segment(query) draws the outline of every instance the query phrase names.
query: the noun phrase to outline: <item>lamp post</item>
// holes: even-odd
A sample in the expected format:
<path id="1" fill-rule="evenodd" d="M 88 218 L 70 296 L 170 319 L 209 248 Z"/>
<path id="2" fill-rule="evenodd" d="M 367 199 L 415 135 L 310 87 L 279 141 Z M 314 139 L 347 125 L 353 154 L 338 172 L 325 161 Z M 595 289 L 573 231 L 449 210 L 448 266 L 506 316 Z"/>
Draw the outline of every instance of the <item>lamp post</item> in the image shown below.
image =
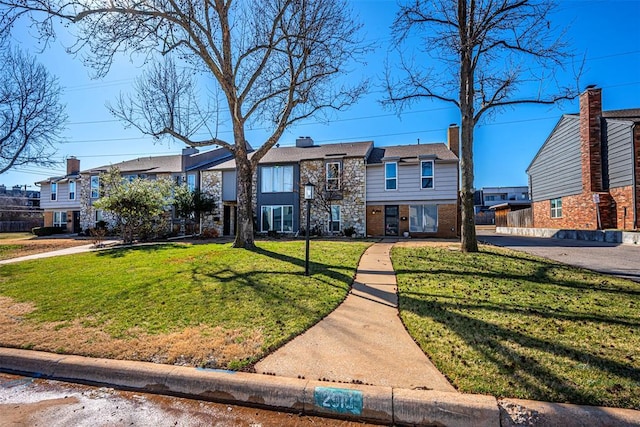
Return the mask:
<path id="1" fill-rule="evenodd" d="M 306 223 L 306 230 L 305 263 L 305 276 L 309 276 L 309 247 L 310 225 L 310 215 L 311 203 L 314 198 L 314 185 L 308 181 L 304 186 L 304 198 L 307 202 Z"/>

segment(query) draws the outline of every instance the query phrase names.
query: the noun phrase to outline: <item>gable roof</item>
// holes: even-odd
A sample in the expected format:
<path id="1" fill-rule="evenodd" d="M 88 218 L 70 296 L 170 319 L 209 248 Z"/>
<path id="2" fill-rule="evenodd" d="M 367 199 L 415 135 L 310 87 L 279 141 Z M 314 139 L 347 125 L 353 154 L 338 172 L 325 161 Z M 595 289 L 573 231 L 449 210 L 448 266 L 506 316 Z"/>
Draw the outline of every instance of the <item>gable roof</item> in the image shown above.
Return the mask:
<path id="1" fill-rule="evenodd" d="M 445 161 L 458 161 L 458 157 L 443 143 L 430 143 L 426 144 L 422 144 L 404 145 L 381 147 L 374 148 L 369 158 L 368 164 L 381 164 L 388 159 L 392 159 L 401 161 L 416 160 L 424 156 L 425 158 L 432 157 L 436 160 Z"/>
<path id="2" fill-rule="evenodd" d="M 224 147 L 204 152 L 187 155 L 177 154 L 173 155 L 144 157 L 89 169 L 80 172 L 86 174 L 97 173 L 106 171 L 112 167 L 117 167 L 121 173 L 130 173 L 134 172 L 143 173 L 179 173 L 183 171 L 190 171 L 208 167 L 226 160 L 231 157 L 231 153 Z"/>
<path id="3" fill-rule="evenodd" d="M 306 160 L 353 158 L 367 158 L 373 147 L 373 141 L 363 141 L 365 142 L 342 143 L 330 144 L 305 147 L 274 147 L 268 151 L 260 161 L 259 164 L 288 163 L 295 163 Z M 235 159 L 230 160 L 209 168 L 210 170 L 235 169 Z M 249 154 L 250 159 L 254 154 Z"/>

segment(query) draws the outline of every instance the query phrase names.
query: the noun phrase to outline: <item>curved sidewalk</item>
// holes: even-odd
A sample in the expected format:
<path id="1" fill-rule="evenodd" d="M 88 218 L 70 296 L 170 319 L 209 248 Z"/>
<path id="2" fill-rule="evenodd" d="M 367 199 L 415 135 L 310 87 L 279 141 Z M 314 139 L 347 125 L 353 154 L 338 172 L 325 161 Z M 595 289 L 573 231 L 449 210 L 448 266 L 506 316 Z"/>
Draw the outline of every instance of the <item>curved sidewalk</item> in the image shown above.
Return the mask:
<path id="1" fill-rule="evenodd" d="M 408 334 L 398 315 L 396 279 L 390 257 L 390 251 L 393 243 L 384 242 L 371 245 L 361 258 L 352 290 L 345 300 L 337 309 L 316 325 L 255 365 L 256 372 L 286 377 L 360 384 L 452 392 L 457 391 L 436 368 Z"/>

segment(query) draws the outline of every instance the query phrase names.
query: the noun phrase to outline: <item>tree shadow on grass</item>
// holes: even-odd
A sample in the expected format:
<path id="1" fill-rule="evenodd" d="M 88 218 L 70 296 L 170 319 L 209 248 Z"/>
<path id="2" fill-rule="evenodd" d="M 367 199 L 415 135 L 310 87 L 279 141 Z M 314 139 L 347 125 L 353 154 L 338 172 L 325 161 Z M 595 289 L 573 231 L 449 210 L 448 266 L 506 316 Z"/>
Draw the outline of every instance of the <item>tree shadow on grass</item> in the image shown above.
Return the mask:
<path id="1" fill-rule="evenodd" d="M 640 295 L 637 284 L 623 281 L 595 280 L 590 276 L 581 281 L 580 276 L 558 276 L 553 270 L 565 266 L 510 254 L 492 254 L 499 265 L 502 258 L 535 264 L 533 269 L 522 267 L 522 271 L 494 268 L 491 262 L 470 256 L 461 256 L 459 262 L 447 260 L 450 267 L 441 267 L 443 261 L 438 254 L 430 253 L 418 260 L 401 263 L 411 267 L 398 270 L 400 297 L 400 309 L 441 324 L 445 334 L 458 337 L 471 349 L 475 351 L 509 383 L 510 389 L 501 391 L 508 395 L 512 389 L 526 390 L 526 398 L 541 400 L 566 401 L 579 404 L 636 407 L 640 404 L 635 390 L 640 389 L 640 370 L 636 362 L 610 358 L 602 351 L 599 344 L 587 349 L 543 328 L 528 328 L 518 321 L 514 326 L 497 319 L 525 319 L 524 324 L 544 322 L 552 326 L 556 320 L 565 327 L 569 324 L 587 330 L 592 322 L 594 328 L 621 327 L 633 329 L 640 329 L 640 320 L 635 316 L 609 311 L 601 307 L 597 311 L 586 308 L 577 310 L 559 300 L 558 296 L 570 299 L 589 291 L 593 292 L 592 301 L 615 299 L 630 304 Z M 561 360 L 574 366 L 582 364 L 596 370 L 611 381 L 610 387 L 604 391 L 578 384 L 581 380 L 572 380 L 571 374 L 564 375 L 555 364 Z M 520 285 L 529 287 L 521 297 L 505 302 L 494 302 L 491 298 L 501 298 L 496 290 L 519 292 Z M 404 277 L 412 278 L 411 285 L 403 285 Z M 458 376 L 464 376 L 464 368 L 455 368 Z M 433 355 L 435 362 L 440 357 L 447 359 L 446 355 Z M 430 282 L 421 286 L 420 278 Z M 541 292 L 550 294 L 536 298 Z M 623 385 L 617 383 L 615 378 L 620 378 Z M 458 288 L 453 295 L 451 286 Z"/>
<path id="2" fill-rule="evenodd" d="M 142 244 L 130 245 L 106 249 L 101 250 L 96 253 L 98 257 L 113 258 L 120 258 L 130 253 L 136 252 L 139 253 L 153 253 L 173 249 L 188 249 L 189 245 L 177 243 L 153 243 L 151 244 Z"/>

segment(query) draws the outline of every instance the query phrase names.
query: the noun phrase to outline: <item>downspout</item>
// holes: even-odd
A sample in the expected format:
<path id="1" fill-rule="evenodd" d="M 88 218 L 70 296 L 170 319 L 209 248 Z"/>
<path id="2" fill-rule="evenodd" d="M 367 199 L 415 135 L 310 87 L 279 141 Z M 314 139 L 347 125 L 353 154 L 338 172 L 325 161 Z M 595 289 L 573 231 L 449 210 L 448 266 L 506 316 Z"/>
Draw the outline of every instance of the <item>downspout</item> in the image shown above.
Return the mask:
<path id="1" fill-rule="evenodd" d="M 633 168 L 632 181 L 632 192 L 633 214 L 633 230 L 637 230 L 638 211 L 637 206 L 637 187 L 638 183 L 637 180 L 638 169 L 636 157 L 637 148 L 636 147 L 636 135 L 637 125 L 634 123 L 632 126 L 632 133 L 631 137 L 632 147 L 632 156 L 631 156 Z"/>

